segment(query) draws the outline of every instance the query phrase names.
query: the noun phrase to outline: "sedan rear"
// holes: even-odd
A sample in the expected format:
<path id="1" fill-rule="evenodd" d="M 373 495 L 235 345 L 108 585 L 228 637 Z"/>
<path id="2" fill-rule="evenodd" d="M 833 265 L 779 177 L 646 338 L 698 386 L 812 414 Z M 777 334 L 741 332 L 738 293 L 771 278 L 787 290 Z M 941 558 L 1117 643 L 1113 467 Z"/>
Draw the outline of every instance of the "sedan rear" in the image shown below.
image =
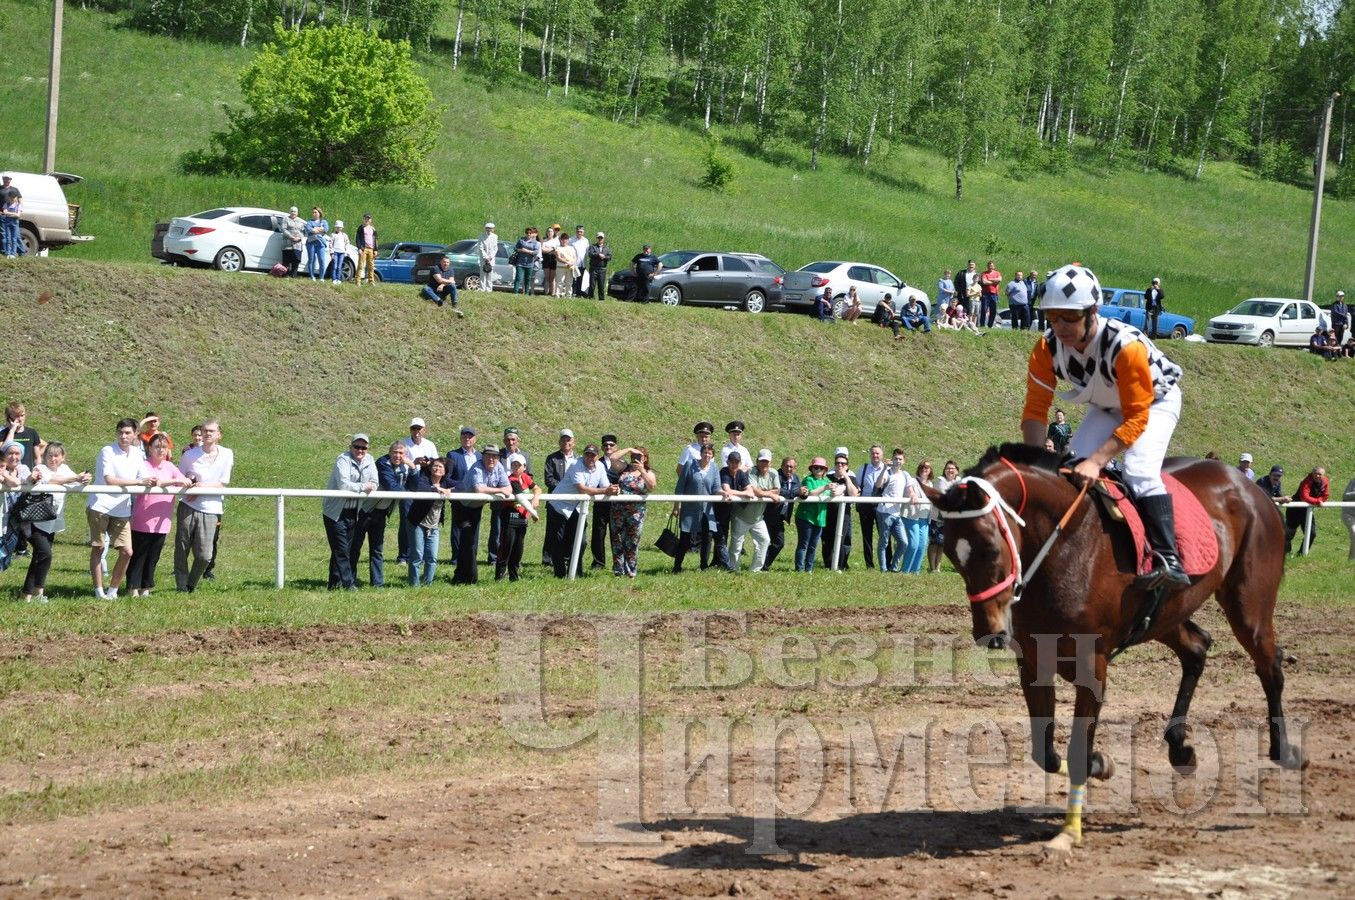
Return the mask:
<path id="1" fill-rule="evenodd" d="M 683 250 L 666 253 L 658 257 L 663 269 L 645 286 L 640 285 L 633 271 L 626 269 L 616 272 L 609 281 L 608 294 L 622 300 L 659 301 L 669 306 L 688 305 L 708 305 L 742 309 L 752 313 L 759 313 L 782 303 L 782 286 L 785 270 L 768 258 L 757 254 Z"/>

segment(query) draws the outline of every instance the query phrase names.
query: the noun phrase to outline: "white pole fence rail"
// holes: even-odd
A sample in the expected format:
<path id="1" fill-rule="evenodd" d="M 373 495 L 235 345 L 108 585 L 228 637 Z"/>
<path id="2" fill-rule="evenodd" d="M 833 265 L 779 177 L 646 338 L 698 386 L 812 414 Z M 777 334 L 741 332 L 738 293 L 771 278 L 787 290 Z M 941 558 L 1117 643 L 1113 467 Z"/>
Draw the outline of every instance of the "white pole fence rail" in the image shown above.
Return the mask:
<path id="1" fill-rule="evenodd" d="M 290 498 L 320 499 L 331 498 L 359 501 L 434 499 L 479 504 L 505 502 L 505 498 L 478 493 L 450 493 L 395 491 L 373 491 L 369 493 L 321 489 L 281 488 L 195 488 L 133 487 L 27 484 L 19 488 L 0 487 L 0 494 L 38 492 L 74 494 L 172 494 L 177 496 L 272 497 L 276 503 L 275 544 L 275 588 L 285 587 L 285 499 Z M 664 494 L 600 496 L 542 493 L 541 504 L 554 500 L 580 503 L 572 546 L 568 579 L 574 581 L 582 552 L 587 521 L 594 503 L 771 503 L 784 502 L 761 499 L 726 498 L 722 495 L 686 495 Z M 1314 509 L 1355 508 L 1355 502 L 1336 501 L 1317 506 L 1300 502 L 1282 504 L 1287 508 L 1306 508 L 1301 555 L 1308 555 Z M 842 496 L 813 501 L 839 506 L 894 504 L 901 506 L 929 505 L 905 499 Z M 836 572 L 844 536 L 844 526 L 850 513 L 845 509 L 837 519 L 829 568 Z"/>

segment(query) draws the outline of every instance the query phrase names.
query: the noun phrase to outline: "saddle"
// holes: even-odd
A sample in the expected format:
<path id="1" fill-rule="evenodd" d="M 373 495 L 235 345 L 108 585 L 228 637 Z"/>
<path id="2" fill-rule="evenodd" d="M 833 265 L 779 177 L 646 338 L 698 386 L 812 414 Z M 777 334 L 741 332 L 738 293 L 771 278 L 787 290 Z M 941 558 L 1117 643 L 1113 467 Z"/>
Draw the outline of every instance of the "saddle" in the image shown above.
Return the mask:
<path id="1" fill-rule="evenodd" d="M 1217 562 L 1219 553 L 1218 539 L 1208 514 L 1192 492 L 1180 481 L 1168 473 L 1163 473 L 1162 478 L 1173 501 L 1178 551 L 1185 572 L 1193 577 L 1208 573 Z M 1108 518 L 1123 525 L 1133 552 L 1133 575 L 1143 574 L 1151 569 L 1151 550 L 1148 545 L 1144 528 L 1132 491 L 1115 470 L 1106 469 L 1093 492 Z"/>

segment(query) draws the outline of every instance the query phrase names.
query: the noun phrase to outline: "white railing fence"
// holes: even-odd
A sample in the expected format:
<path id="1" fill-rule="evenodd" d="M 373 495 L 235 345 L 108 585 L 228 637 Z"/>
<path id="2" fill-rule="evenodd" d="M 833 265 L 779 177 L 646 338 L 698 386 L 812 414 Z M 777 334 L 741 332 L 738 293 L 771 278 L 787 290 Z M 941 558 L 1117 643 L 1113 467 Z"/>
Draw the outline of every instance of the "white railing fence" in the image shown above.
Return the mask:
<path id="1" fill-rule="evenodd" d="M 275 587 L 285 587 L 285 502 L 287 498 L 317 499 L 332 498 L 374 501 L 388 499 L 402 501 L 421 499 L 438 499 L 482 504 L 503 501 L 480 493 L 455 493 L 374 491 L 366 494 L 325 489 L 265 488 L 188 488 L 88 486 L 73 485 L 61 486 L 38 484 L 18 488 L 0 487 L 0 495 L 13 492 L 41 492 L 75 494 L 173 494 L 180 497 L 195 496 L 274 498 L 276 506 L 275 533 Z M 541 500 L 579 501 L 582 514 L 577 517 L 568 578 L 574 580 L 587 531 L 586 524 L 594 503 L 698 503 L 707 502 L 723 504 L 777 502 L 742 498 L 728 499 L 721 495 L 686 495 L 664 494 L 600 496 L 543 493 Z M 1355 502 L 1331 502 L 1317 506 L 1295 501 L 1285 506 L 1306 508 L 1301 554 L 1308 555 L 1314 509 L 1355 508 Z M 915 501 L 870 497 L 847 497 L 843 496 L 816 501 L 838 506 L 886 504 L 911 505 Z M 836 571 L 848 515 L 840 515 L 837 519 L 829 568 Z"/>

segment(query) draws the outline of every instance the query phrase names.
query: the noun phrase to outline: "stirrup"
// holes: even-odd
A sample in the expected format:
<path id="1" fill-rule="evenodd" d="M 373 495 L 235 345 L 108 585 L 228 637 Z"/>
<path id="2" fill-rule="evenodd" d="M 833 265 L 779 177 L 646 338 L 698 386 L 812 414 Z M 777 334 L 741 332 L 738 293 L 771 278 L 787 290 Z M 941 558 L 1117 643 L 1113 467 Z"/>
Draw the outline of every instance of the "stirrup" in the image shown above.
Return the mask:
<path id="1" fill-rule="evenodd" d="M 1149 572 L 1137 576 L 1133 583 L 1136 588 L 1147 590 L 1155 590 L 1159 589 L 1168 591 L 1177 590 L 1190 586 L 1191 582 L 1178 558 L 1174 558 L 1175 564 L 1163 554 L 1155 551 L 1153 555 L 1155 564 Z"/>

